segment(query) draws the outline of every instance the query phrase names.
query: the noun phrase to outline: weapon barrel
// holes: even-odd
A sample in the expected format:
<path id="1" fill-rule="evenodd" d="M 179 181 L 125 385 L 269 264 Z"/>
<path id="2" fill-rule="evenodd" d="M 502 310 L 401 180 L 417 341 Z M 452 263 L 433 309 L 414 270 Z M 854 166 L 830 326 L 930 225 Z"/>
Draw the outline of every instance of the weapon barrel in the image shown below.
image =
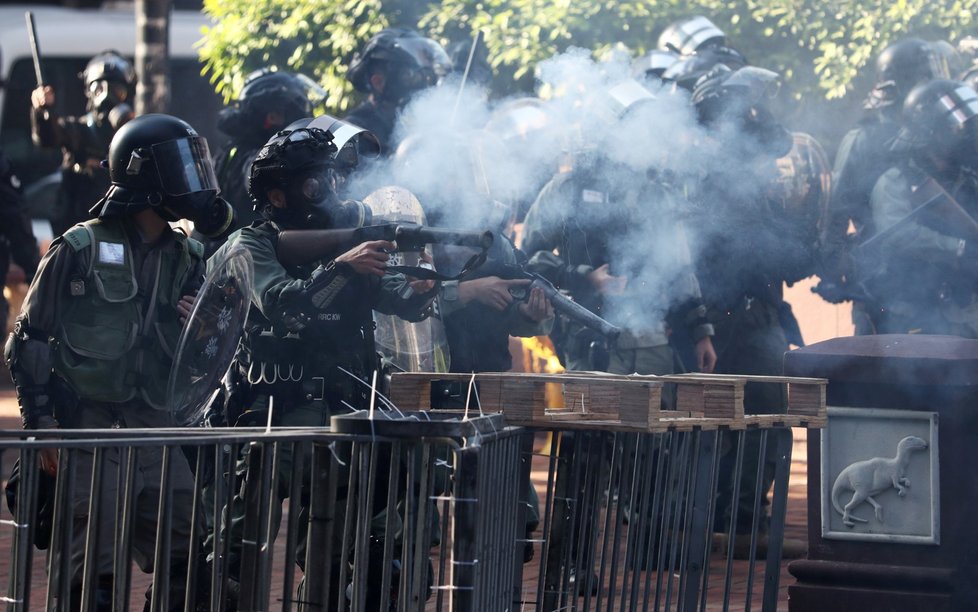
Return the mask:
<path id="1" fill-rule="evenodd" d="M 39 45 L 38 43 L 35 23 L 32 11 L 26 11 L 25 16 L 28 32 L 29 41 L 31 49 L 37 85 L 39 87 L 44 86 L 44 80 L 41 66 Z"/>
<path id="2" fill-rule="evenodd" d="M 541 287 L 556 311 L 564 315 L 575 322 L 598 332 L 610 340 L 615 340 L 621 333 L 620 329 L 561 293 L 547 280 L 537 276 L 530 287 Z"/>
<path id="3" fill-rule="evenodd" d="M 400 249 L 409 250 L 416 248 L 421 248 L 426 244 L 446 244 L 487 249 L 493 244 L 493 234 L 489 231 L 470 231 L 419 226 L 398 226 L 395 233 L 395 239 Z"/>

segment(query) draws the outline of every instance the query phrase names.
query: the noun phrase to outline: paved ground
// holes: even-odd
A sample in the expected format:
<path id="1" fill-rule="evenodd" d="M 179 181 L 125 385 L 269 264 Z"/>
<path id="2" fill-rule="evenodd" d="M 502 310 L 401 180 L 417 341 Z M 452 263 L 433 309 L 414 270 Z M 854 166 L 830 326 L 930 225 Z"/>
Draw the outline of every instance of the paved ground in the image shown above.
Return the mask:
<path id="1" fill-rule="evenodd" d="M 795 434 L 789 496 L 786 536 L 804 541 L 807 537 L 806 474 L 806 431 L 796 429 Z M 20 427 L 20 420 L 12 390 L 0 386 L 0 429 L 16 429 Z M 9 522 L 3 522 L 0 526 L 0 588 L 5 592 L 8 583 L 12 528 Z M 744 610 L 747 563 L 737 562 L 735 566 L 735 588 L 732 598 L 731 610 Z M 148 583 L 148 578 L 137 570 L 133 574 L 133 609 L 140 609 L 143 590 Z M 785 561 L 782 565 L 780 588 L 779 610 L 787 610 L 787 586 L 795 580 L 787 573 Z M 34 575 L 34 584 L 39 587 L 45 583 L 43 554 L 35 554 Z M 541 457 L 539 466 L 534 466 L 533 479 L 539 490 L 543 490 L 546 480 L 545 464 Z M 0 455 L 1 479 L 5 480 L 15 457 L 10 453 Z M 759 598 L 759 587 L 764 581 L 759 575 L 755 580 L 754 609 L 760 609 Z M 11 517 L 4 503 L 0 503 L 0 521 L 9 521 Z M 526 589 L 536 584 L 536 576 L 526 575 Z M 712 598 L 708 610 L 723 609 L 720 603 Z M 43 592 L 38 592 L 33 600 L 43 599 Z M 281 587 L 273 586 L 273 593 L 281 593 Z M 41 605 L 32 605 L 31 609 L 42 609 Z M 280 586 L 281 576 L 276 576 L 276 581 Z M 282 552 L 278 551 L 277 558 L 281 559 Z"/>

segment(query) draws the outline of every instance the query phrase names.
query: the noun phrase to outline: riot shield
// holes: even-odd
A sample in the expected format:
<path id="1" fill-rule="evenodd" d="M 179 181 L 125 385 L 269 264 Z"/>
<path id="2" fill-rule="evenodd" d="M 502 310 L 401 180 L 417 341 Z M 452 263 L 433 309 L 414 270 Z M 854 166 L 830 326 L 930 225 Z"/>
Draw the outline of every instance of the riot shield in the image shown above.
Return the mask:
<path id="1" fill-rule="evenodd" d="M 831 168 L 828 157 L 819 142 L 811 136 L 805 133 L 795 132 L 793 136 L 793 146 L 788 154 L 777 160 L 778 175 L 775 185 L 775 196 L 782 202 L 787 217 L 798 226 L 804 236 L 810 237 L 812 244 L 818 238 L 820 228 L 826 223 L 831 186 Z"/>
<path id="2" fill-rule="evenodd" d="M 420 322 L 412 323 L 394 316 L 374 312 L 374 319 L 376 324 L 375 341 L 379 351 L 399 369 L 406 371 L 448 372 L 448 347 L 443 324 L 437 313 Z M 425 224 L 425 214 L 418 199 L 409 191 L 401 187 L 390 186 L 377 189 L 362 200 L 372 211 L 374 223 Z M 389 265 L 408 266 L 417 266 L 423 263 L 422 254 L 418 252 L 397 252 L 390 255 Z M 430 260 L 430 246 L 425 249 Z"/>
<path id="3" fill-rule="evenodd" d="M 250 254 L 245 248 L 235 247 L 229 250 L 205 278 L 178 341 L 167 387 L 167 407 L 177 425 L 193 425 L 201 420 L 209 404 L 220 388 L 220 384 L 230 365 L 243 332 L 250 305 L 253 286 L 253 262 Z"/>

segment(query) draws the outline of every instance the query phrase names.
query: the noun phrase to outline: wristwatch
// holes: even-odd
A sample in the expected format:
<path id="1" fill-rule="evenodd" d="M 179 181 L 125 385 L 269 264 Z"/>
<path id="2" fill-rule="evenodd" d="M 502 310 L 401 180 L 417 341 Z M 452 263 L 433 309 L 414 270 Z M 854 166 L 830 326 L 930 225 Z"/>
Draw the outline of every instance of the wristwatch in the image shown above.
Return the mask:
<path id="1" fill-rule="evenodd" d="M 458 300 L 459 296 L 459 281 L 455 280 L 450 281 L 445 281 L 441 283 L 441 296 L 443 300 L 453 302 Z"/>

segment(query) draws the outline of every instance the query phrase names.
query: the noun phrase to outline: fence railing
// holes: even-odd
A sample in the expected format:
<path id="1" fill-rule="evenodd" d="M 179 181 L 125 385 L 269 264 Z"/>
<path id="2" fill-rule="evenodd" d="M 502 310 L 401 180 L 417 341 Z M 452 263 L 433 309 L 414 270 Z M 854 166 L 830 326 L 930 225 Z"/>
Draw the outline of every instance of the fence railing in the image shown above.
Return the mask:
<path id="1" fill-rule="evenodd" d="M 153 610 L 451 610 L 455 611 L 701 609 L 720 601 L 725 609 L 776 609 L 791 444 L 788 426 L 819 426 L 825 402 L 809 401 L 819 382 L 777 379 L 768 383 L 796 385 L 805 412 L 758 416 L 743 413 L 743 377 L 681 380 L 681 413 L 661 414 L 658 399 L 664 380 L 563 377 L 538 382 L 559 385 L 580 403 L 575 416 L 542 406 L 542 388 L 516 376 L 516 389 L 534 388 L 524 403 L 500 384 L 499 403 L 512 400 L 515 411 L 492 412 L 493 379 L 475 386 L 469 377 L 394 375 L 391 404 L 423 411 L 388 410 L 335 417 L 329 429 L 230 429 L 1 431 L 5 478 L 12 458 L 18 459 L 13 515 L 1 513 L 0 566 L 9 576 L 5 601 L 9 610 L 126 610 L 145 606 Z M 463 412 L 431 410 L 431 397 L 451 397 L 461 380 L 482 398 Z M 749 582 L 764 579 L 758 598 L 749 584 L 745 601 L 733 601 L 734 556 L 745 543 Z M 748 486 L 775 469 L 769 512 L 764 511 L 766 491 Z M 59 449 L 56 476 L 40 470 L 38 455 Z M 554 433 L 549 450 L 534 450 L 533 431 Z M 777 448 L 775 465 L 768 465 L 769 448 Z M 134 566 L 152 571 L 150 578 L 132 570 Z M 527 490 L 534 482 L 540 502 Z"/>

